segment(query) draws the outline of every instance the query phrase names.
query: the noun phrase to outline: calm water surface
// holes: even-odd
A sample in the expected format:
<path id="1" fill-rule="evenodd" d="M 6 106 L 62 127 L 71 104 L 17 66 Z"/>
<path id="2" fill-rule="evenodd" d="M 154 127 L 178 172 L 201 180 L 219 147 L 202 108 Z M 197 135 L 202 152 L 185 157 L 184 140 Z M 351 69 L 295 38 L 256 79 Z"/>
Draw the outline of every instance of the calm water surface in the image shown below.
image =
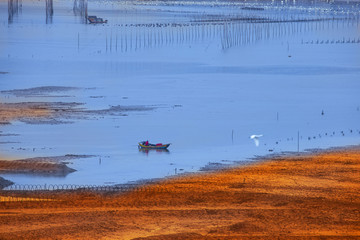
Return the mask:
<path id="1" fill-rule="evenodd" d="M 88 14 L 108 19 L 108 24 L 94 25 L 84 24 L 80 16 L 74 16 L 72 1 L 55 1 L 53 18 L 46 23 L 45 3 L 34 1 L 24 1 L 21 11 L 8 22 L 8 7 L 6 2 L 0 2 L 0 71 L 9 73 L 0 75 L 0 91 L 48 86 L 77 87 L 70 91 L 50 93 L 46 96 L 16 96 L 2 91 L 0 97 L 2 102 L 84 102 L 84 107 L 91 110 L 108 108 L 112 106 L 152 106 L 155 110 L 126 112 L 126 116 L 105 115 L 71 119 L 69 124 L 31 124 L 21 121 L 1 126 L 1 134 L 16 134 L 16 136 L 1 136 L 0 155 L 10 159 L 71 154 L 86 154 L 95 156 L 73 161 L 68 165 L 78 171 L 63 177 L 52 177 L 6 174 L 1 175 L 17 183 L 52 184 L 111 184 L 197 171 L 210 162 L 229 164 L 239 163 L 255 156 L 298 150 L 297 136 L 299 131 L 299 150 L 360 144 L 360 16 L 358 3 L 257 2 L 206 2 L 174 1 L 168 2 L 106 1 L 88 1 Z M 147 139 L 152 142 L 172 143 L 169 152 L 142 152 L 137 149 L 137 142 Z M 257 148 L 249 136 L 253 134 L 264 134 Z"/>

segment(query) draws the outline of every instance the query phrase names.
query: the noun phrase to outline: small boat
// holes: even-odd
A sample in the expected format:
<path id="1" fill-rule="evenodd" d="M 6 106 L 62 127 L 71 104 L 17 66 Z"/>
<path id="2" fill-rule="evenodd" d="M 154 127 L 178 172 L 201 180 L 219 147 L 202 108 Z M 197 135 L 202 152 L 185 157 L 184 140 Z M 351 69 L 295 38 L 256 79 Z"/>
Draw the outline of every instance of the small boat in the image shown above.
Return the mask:
<path id="1" fill-rule="evenodd" d="M 90 24 L 98 24 L 107 23 L 108 21 L 109 20 L 104 20 L 101 18 L 96 17 L 98 16 L 88 16 L 88 18 L 87 18 Z"/>
<path id="2" fill-rule="evenodd" d="M 157 144 L 152 144 L 148 143 L 145 141 L 137 143 L 140 145 L 138 147 L 141 149 L 167 149 L 170 145 L 170 143 L 166 144 L 159 143 Z"/>

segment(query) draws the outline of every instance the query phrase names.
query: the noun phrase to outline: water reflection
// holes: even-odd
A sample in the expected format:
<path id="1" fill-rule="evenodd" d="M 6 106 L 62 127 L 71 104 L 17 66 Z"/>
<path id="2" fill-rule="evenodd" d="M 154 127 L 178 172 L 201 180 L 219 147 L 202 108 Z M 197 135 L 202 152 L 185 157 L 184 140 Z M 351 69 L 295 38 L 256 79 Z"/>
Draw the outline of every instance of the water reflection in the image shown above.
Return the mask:
<path id="1" fill-rule="evenodd" d="M 74 0 L 73 9 L 74 15 L 77 16 L 81 16 L 81 22 L 86 24 L 87 22 L 88 10 L 88 4 L 87 0 Z M 22 0 L 8 0 L 8 23 L 13 23 L 14 17 L 15 17 L 20 13 L 22 12 Z M 50 24 L 53 22 L 54 8 L 53 0 L 45 0 L 45 1 L 46 24 Z"/>
<path id="2" fill-rule="evenodd" d="M 87 23 L 88 11 L 88 4 L 87 0 L 74 0 L 73 11 L 75 16 L 81 16 L 81 22 L 86 24 Z"/>
<path id="3" fill-rule="evenodd" d="M 53 0 L 45 0 L 46 6 L 46 24 L 51 24 L 53 20 L 54 11 L 53 6 Z"/>
<path id="4" fill-rule="evenodd" d="M 147 155 L 151 152 L 155 152 L 160 154 L 167 153 L 165 154 L 170 154 L 170 151 L 167 149 L 145 149 L 141 148 L 140 147 L 139 152 L 143 153 Z"/>
<path id="5" fill-rule="evenodd" d="M 13 18 L 20 12 L 21 12 L 22 8 L 22 0 L 8 0 L 8 22 L 11 23 L 13 22 Z"/>

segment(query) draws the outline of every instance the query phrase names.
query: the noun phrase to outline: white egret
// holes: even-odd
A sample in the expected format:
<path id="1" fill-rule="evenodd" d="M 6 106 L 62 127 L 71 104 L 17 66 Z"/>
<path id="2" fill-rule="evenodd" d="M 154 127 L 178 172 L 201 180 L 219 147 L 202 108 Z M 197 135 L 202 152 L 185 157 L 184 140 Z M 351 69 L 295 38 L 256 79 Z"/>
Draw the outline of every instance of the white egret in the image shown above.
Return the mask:
<path id="1" fill-rule="evenodd" d="M 259 145 L 259 138 L 263 136 L 264 135 L 252 135 L 251 134 L 250 139 L 253 139 L 256 146 L 258 147 Z"/>

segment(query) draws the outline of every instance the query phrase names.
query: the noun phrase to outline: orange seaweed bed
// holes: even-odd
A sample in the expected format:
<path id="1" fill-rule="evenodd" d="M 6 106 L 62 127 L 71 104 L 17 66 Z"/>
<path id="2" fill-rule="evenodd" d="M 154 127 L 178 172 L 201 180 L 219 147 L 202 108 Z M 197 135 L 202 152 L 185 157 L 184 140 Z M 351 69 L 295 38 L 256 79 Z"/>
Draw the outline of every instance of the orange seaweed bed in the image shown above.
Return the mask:
<path id="1" fill-rule="evenodd" d="M 360 147 L 341 149 L 308 155 L 284 157 L 266 161 L 255 165 L 211 173 L 194 175 L 165 180 L 160 183 L 144 187 L 145 190 L 125 193 L 76 192 L 44 192 L 43 196 L 54 201 L 0 202 L 0 239 L 360 239 Z M 27 198 L 34 197 L 27 192 Z M 0 191 L 0 195 L 6 193 Z"/>

